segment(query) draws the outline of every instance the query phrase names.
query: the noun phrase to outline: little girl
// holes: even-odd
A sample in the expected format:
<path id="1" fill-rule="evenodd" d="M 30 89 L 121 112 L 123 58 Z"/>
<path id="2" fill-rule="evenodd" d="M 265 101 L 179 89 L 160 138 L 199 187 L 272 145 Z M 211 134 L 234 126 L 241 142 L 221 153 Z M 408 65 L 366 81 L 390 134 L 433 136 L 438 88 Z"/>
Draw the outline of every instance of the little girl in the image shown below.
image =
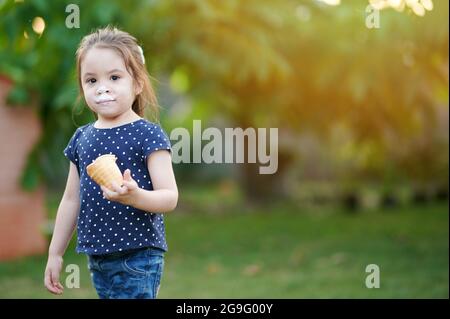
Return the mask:
<path id="1" fill-rule="evenodd" d="M 170 140 L 160 126 L 143 118 L 146 106 L 152 107 L 156 115 L 156 98 L 149 79 L 142 50 L 134 37 L 115 28 L 106 27 L 84 37 L 76 53 L 78 78 L 80 93 L 96 116 L 96 121 L 76 129 L 63 154 L 71 161 L 65 191 L 58 210 L 45 273 L 45 286 L 53 294 L 62 294 L 63 290 L 59 278 L 63 263 L 63 256 L 77 224 L 77 252 L 87 254 L 93 284 L 100 298 L 156 298 L 158 292 L 164 264 L 164 254 L 167 250 L 163 213 L 174 210 L 177 204 L 178 192 L 172 166 Z M 86 166 L 102 154 L 114 154 L 117 158 L 117 163 L 123 174 L 123 185 L 114 184 L 110 189 L 98 185 L 87 175 Z"/>

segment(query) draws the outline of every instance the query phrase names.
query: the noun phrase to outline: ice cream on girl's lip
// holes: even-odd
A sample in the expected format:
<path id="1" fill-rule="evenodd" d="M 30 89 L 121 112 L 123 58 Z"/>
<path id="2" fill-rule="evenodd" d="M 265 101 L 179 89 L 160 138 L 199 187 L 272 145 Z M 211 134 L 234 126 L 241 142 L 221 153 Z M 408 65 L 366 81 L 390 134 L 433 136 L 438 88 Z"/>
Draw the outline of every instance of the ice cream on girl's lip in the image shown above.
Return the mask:
<path id="1" fill-rule="evenodd" d="M 96 99 L 95 98 L 95 103 L 100 104 L 104 104 L 106 103 L 115 101 L 115 99 L 109 96 L 102 96 L 100 97 Z"/>

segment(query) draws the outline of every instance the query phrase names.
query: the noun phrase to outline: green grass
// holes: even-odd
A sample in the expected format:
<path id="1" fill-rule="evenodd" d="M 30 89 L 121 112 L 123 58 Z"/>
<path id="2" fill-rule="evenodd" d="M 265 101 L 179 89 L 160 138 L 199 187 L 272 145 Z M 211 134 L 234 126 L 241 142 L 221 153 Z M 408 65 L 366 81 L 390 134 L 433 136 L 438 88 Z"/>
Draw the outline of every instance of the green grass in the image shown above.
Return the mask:
<path id="1" fill-rule="evenodd" d="M 178 212 L 165 216 L 169 248 L 159 298 L 448 298 L 449 250 L 448 207 L 446 203 L 419 207 L 403 207 L 395 210 L 348 215 L 336 210 L 301 211 L 288 205 L 268 208 L 263 212 L 234 211 L 227 214 L 185 214 Z M 0 264 L 0 298 L 58 298 L 47 293 L 42 285 L 46 256 L 38 256 Z M 73 241 L 65 257 L 65 264 L 73 263 L 80 266 L 81 277 L 81 289 L 66 289 L 63 298 L 97 298 L 91 285 L 85 256 L 75 254 Z M 365 267 L 369 264 L 377 264 L 380 269 L 381 286 L 378 290 L 365 288 Z M 62 274 L 63 283 L 67 274 Z"/>

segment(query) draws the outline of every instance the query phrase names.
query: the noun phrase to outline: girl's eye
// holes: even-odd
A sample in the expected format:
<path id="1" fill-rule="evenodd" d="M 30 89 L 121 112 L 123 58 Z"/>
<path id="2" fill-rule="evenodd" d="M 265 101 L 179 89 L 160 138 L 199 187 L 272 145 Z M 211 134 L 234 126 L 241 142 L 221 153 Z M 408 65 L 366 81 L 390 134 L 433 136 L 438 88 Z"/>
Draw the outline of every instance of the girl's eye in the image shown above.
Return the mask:
<path id="1" fill-rule="evenodd" d="M 112 77 L 111 75 L 111 79 L 114 81 L 115 81 L 119 79 L 119 76 L 113 75 Z"/>
<path id="2" fill-rule="evenodd" d="M 96 79 L 92 78 L 90 79 L 88 79 L 87 82 L 88 83 L 92 84 L 96 82 Z"/>

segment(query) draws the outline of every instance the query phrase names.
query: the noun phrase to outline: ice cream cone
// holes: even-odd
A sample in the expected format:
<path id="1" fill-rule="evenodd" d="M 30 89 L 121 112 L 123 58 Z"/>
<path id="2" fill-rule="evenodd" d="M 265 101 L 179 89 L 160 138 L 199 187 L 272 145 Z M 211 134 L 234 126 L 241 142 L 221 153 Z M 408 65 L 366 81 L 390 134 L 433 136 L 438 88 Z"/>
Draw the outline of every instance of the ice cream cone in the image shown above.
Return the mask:
<path id="1" fill-rule="evenodd" d="M 122 174 L 119 168 L 116 163 L 117 159 L 115 155 L 111 154 L 106 154 L 100 156 L 87 166 L 87 173 L 97 184 L 102 185 L 112 190 L 112 182 L 115 181 L 120 187 L 123 183 L 123 179 Z"/>

